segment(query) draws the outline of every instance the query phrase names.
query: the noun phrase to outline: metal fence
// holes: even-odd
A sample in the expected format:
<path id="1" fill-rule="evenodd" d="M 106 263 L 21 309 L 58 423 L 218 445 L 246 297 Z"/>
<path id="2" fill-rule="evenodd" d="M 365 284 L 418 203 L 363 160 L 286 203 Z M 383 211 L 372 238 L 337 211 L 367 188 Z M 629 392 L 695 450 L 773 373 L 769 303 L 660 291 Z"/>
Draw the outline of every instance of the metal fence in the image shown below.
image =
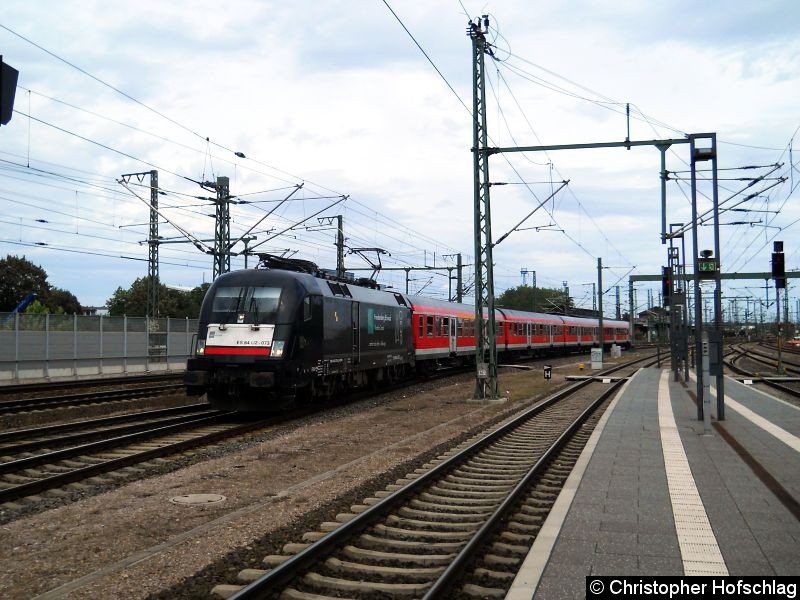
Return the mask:
<path id="1" fill-rule="evenodd" d="M 34 314 L 0 313 L 0 384 L 39 378 L 91 376 L 178 370 L 184 370 L 191 349 L 192 339 L 197 330 L 197 319 L 185 319 Z"/>

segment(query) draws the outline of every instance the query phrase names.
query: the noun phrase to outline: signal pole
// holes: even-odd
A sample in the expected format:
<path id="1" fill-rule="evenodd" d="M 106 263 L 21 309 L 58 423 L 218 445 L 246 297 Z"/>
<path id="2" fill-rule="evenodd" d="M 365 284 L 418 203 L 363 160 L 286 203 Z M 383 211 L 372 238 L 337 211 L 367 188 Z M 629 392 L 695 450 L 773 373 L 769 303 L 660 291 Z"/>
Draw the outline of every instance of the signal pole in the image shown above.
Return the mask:
<path id="1" fill-rule="evenodd" d="M 488 29 L 488 15 L 481 20 L 469 22 L 467 32 L 472 42 L 473 76 L 473 144 L 474 198 L 475 266 L 475 311 L 476 333 L 476 381 L 474 397 L 478 399 L 499 398 L 498 389 L 494 302 L 491 220 L 490 201 L 489 157 L 492 152 L 488 146 L 485 81 L 485 54 L 493 52 L 484 35 Z"/>
<path id="2" fill-rule="evenodd" d="M 599 344 L 601 353 L 601 357 L 603 356 L 604 344 L 603 307 L 602 299 L 603 297 L 602 268 L 602 258 L 598 257 L 597 262 L 598 289 L 598 293 L 597 297 L 598 301 L 599 338 Z"/>
<path id="3" fill-rule="evenodd" d="M 785 260 L 782 241 L 773 241 L 772 266 L 772 273 L 775 284 L 776 292 L 776 315 L 778 355 L 777 370 L 778 375 L 784 374 L 782 356 L 783 334 L 783 330 L 781 322 L 781 313 L 780 290 L 785 288 L 786 283 L 785 272 Z"/>

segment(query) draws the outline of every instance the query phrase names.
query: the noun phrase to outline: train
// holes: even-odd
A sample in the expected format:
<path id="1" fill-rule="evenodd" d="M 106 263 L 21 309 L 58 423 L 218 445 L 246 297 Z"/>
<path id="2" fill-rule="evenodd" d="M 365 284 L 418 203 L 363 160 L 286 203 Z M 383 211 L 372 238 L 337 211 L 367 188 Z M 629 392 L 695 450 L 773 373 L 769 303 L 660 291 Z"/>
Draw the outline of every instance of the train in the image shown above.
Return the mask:
<path id="1" fill-rule="evenodd" d="M 214 408 L 241 411 L 264 411 L 280 409 L 299 402 L 325 399 L 344 391 L 367 386 L 390 385 L 414 373 L 435 371 L 438 367 L 475 364 L 476 324 L 474 306 L 381 289 L 371 280 L 348 281 L 325 273 L 310 261 L 263 255 L 258 267 L 221 274 L 209 288 L 201 306 L 198 330 L 187 365 L 184 381 L 188 395 L 205 395 Z M 497 359 L 507 360 L 522 356 L 541 356 L 585 350 L 598 345 L 598 321 L 594 319 L 537 313 L 501 308 L 495 309 Z M 605 345 L 630 346 L 630 328 L 626 321 L 603 320 Z"/>

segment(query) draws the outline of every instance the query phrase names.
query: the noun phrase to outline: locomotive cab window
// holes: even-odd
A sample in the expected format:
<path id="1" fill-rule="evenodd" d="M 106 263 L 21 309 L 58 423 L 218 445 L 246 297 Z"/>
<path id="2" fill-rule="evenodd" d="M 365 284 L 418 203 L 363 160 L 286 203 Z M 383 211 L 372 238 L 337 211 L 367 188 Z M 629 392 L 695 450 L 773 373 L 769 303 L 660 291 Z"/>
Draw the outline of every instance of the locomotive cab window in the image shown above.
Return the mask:
<path id="1" fill-rule="evenodd" d="M 231 322 L 233 314 L 244 315 L 244 320 L 249 323 L 263 323 L 274 322 L 280 306 L 281 288 L 256 287 L 244 286 L 220 287 L 216 290 L 212 305 L 212 311 L 222 322 Z"/>

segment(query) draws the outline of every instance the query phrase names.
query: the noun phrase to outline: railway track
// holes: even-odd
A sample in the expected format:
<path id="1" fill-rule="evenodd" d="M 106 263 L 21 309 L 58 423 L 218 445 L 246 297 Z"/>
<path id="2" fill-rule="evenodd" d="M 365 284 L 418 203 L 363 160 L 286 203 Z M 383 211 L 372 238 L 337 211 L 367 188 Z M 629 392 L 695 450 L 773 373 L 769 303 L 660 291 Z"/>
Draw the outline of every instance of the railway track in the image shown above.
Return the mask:
<path id="1" fill-rule="evenodd" d="M 0 433 L 0 459 L 5 460 L 8 453 L 17 454 L 34 452 L 66 445 L 89 442 L 99 438 L 117 436 L 171 424 L 213 412 L 207 404 L 202 403 L 165 409 L 154 410 L 69 423 L 21 429 Z"/>
<path id="2" fill-rule="evenodd" d="M 782 343 L 782 352 L 795 356 L 800 355 L 800 345 L 795 344 L 787 342 Z M 759 346 L 766 348 L 771 351 L 777 352 L 778 348 L 776 344 L 764 342 L 763 341 L 758 343 Z"/>
<path id="3" fill-rule="evenodd" d="M 425 466 L 336 518 L 335 522 L 323 523 L 319 531 L 306 532 L 301 542 L 284 546 L 283 554 L 265 557 L 263 568 L 240 571 L 239 582 L 216 585 L 214 595 L 239 600 L 272 597 L 303 599 L 334 597 L 362 598 L 389 597 L 430 598 L 461 594 L 484 598 L 503 597 L 583 447 L 607 403 L 623 381 L 608 385 L 588 378 L 547 399 L 495 431 L 445 455 L 436 463 Z"/>
<path id="4" fill-rule="evenodd" d="M 746 377 L 751 378 L 755 381 L 769 387 L 780 391 L 794 398 L 800 398 L 800 390 L 772 377 L 763 377 L 761 374 L 752 372 L 737 365 L 737 361 L 741 359 L 746 358 L 771 365 L 766 359 L 757 360 L 752 357 L 747 349 L 733 347 L 731 353 L 732 358 L 723 361 L 726 366 L 733 372 Z"/>
<path id="5" fill-rule="evenodd" d="M 740 345 L 734 349 L 749 359 L 756 362 L 775 368 L 777 368 L 777 347 L 775 353 L 769 352 L 762 352 L 751 346 L 749 347 Z M 787 374 L 800 375 L 800 364 L 791 360 L 787 361 L 785 355 L 782 359 L 784 369 Z"/>
<path id="6" fill-rule="evenodd" d="M 149 384 L 172 382 L 180 382 L 183 378 L 183 373 L 132 375 L 113 377 L 107 377 L 91 379 L 64 380 L 54 381 L 43 381 L 32 383 L 16 383 L 0 385 L 0 397 L 23 394 L 45 392 L 51 392 L 55 390 L 62 390 L 126 385 L 142 383 Z"/>
<path id="7" fill-rule="evenodd" d="M 109 390 L 86 392 L 64 395 L 8 400 L 0 400 L 0 415 L 41 410 L 46 410 L 71 406 L 75 406 L 157 396 L 182 391 L 183 385 L 179 383 L 141 387 L 118 390 Z"/>
<path id="8" fill-rule="evenodd" d="M 230 422 L 229 413 L 214 412 L 210 415 L 191 416 L 168 425 L 163 425 L 111 438 L 52 451 L 5 457 L 0 461 L 0 505 L 53 490 L 101 475 L 120 471 L 129 467 L 135 471 L 154 459 L 180 453 L 192 448 L 210 444 L 285 420 L 284 416 L 247 423 Z"/>

